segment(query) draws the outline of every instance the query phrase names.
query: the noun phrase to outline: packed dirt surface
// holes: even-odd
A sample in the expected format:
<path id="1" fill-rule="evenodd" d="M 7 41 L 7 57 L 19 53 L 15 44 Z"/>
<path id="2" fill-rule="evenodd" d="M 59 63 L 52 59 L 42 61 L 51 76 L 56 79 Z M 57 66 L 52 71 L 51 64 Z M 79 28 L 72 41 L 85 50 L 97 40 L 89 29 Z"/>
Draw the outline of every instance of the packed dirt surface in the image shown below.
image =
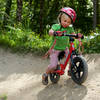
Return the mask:
<path id="1" fill-rule="evenodd" d="M 0 97 L 1 95 L 5 95 L 7 96 L 7 100 L 100 100 L 100 54 L 98 54 L 84 55 L 85 58 L 88 64 L 88 77 L 85 83 L 84 84 L 80 86 L 73 82 L 73 80 L 69 77 L 68 76 L 66 72 L 62 77 L 61 75 L 60 81 L 56 84 L 52 84 L 49 79 L 49 84 L 46 86 L 44 86 L 41 82 L 41 76 L 44 71 L 49 63 L 49 59 L 43 60 L 41 56 L 37 56 L 32 54 L 20 54 L 12 53 L 8 50 L 3 50 L 5 49 L 0 48 Z"/>

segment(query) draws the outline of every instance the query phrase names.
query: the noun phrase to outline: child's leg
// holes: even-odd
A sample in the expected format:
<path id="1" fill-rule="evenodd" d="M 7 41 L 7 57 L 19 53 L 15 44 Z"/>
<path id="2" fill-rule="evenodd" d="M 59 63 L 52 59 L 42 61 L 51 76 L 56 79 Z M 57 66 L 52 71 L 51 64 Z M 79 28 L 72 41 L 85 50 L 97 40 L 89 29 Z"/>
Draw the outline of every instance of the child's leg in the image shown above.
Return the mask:
<path id="1" fill-rule="evenodd" d="M 71 62 L 69 58 L 69 63 L 68 72 L 68 76 L 71 76 L 70 71 L 71 66 Z M 67 58 L 69 53 L 69 49 L 67 47 L 65 51 L 66 55 L 66 60 Z"/>
<path id="2" fill-rule="evenodd" d="M 55 70 L 57 66 L 58 62 L 58 56 L 60 51 L 58 50 L 52 50 L 51 54 L 50 55 L 50 65 L 49 63 L 47 70 L 46 68 L 46 73 L 44 75 L 43 73 L 42 80 L 44 82 L 46 77 L 48 77 L 48 73 L 49 74 Z M 43 82 L 43 84 L 44 84 L 44 83 Z M 45 85 L 46 85 L 46 84 L 45 83 Z"/>
<path id="3" fill-rule="evenodd" d="M 52 52 L 50 56 L 50 64 L 49 64 L 47 69 L 46 72 L 48 74 L 55 70 L 57 66 L 58 62 L 58 56 L 60 52 L 59 50 L 52 50 Z"/>

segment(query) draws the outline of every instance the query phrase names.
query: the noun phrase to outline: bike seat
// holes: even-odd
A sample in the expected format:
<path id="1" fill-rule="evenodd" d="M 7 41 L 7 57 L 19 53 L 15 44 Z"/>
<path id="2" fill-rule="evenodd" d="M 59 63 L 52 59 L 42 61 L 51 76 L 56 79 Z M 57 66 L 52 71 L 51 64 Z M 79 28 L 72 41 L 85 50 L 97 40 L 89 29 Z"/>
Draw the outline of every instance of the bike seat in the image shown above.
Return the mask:
<path id="1" fill-rule="evenodd" d="M 65 54 L 65 51 L 61 51 L 58 56 L 58 59 L 59 61 L 64 58 Z"/>

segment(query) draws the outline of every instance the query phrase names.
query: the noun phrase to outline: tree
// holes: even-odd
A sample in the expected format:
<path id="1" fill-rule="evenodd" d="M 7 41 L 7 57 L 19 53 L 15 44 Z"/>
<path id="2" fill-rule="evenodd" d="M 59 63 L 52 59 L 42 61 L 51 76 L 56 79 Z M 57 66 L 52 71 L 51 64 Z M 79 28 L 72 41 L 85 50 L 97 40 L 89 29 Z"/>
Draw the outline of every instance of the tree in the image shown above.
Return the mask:
<path id="1" fill-rule="evenodd" d="M 93 19 L 92 15 L 93 17 L 92 12 L 92 7 L 90 8 L 89 4 L 89 0 L 77 0 L 75 3 L 74 1 L 75 5 L 75 9 L 77 16 L 76 20 L 74 24 L 74 25 L 77 30 L 78 28 L 80 32 L 82 32 L 87 35 L 87 34 L 91 32 L 89 31 L 93 29 L 92 22 L 93 24 L 93 20 L 92 17 Z"/>
<path id="2" fill-rule="evenodd" d="M 97 11 L 96 15 L 97 19 L 97 26 L 100 30 L 100 0 L 97 0 Z"/>
<path id="3" fill-rule="evenodd" d="M 97 9 L 97 0 L 93 0 L 93 28 L 95 31 L 97 22 L 96 18 L 97 14 L 96 15 Z"/>
<path id="4" fill-rule="evenodd" d="M 11 6 L 12 4 L 12 0 L 7 0 L 6 3 L 5 11 L 3 24 L 4 26 L 7 25 L 8 20 L 10 15 Z"/>
<path id="5" fill-rule="evenodd" d="M 29 2 L 30 6 L 32 5 L 32 1 L 34 0 L 30 0 Z"/>
<path id="6" fill-rule="evenodd" d="M 17 7 L 16 16 L 16 20 L 19 22 L 21 22 L 22 18 L 21 15 L 22 17 L 22 12 L 23 2 L 22 1 L 24 0 L 17 0 Z"/>
<path id="7" fill-rule="evenodd" d="M 51 2 L 51 6 L 48 11 L 49 12 L 47 16 L 48 16 L 48 20 L 46 21 L 50 24 L 48 25 L 53 25 L 51 24 L 56 23 L 56 20 L 58 16 L 59 12 L 60 8 L 61 10 L 62 4 L 60 4 L 64 1 L 62 0 L 54 0 L 52 1 Z"/>
<path id="8" fill-rule="evenodd" d="M 34 5 L 32 5 L 33 7 L 31 20 L 30 18 L 30 27 L 34 32 L 39 33 L 39 25 L 40 27 L 39 22 L 39 18 L 40 20 L 39 16 L 40 16 L 39 8 L 40 4 L 39 6 L 39 1 L 38 0 L 34 0 Z"/>
<path id="9" fill-rule="evenodd" d="M 44 10 L 44 4 L 45 0 L 40 0 L 40 35 L 42 35 L 43 31 L 43 22 Z"/>
<path id="10" fill-rule="evenodd" d="M 8 24 L 11 25 L 15 25 L 16 21 L 22 23 L 23 27 L 25 28 L 29 28 L 33 30 L 36 34 L 45 34 L 49 29 L 50 28 L 45 26 L 50 26 L 55 23 L 57 22 L 57 16 L 59 15 L 59 11 L 62 7 L 66 7 L 67 6 L 71 7 L 75 10 L 77 14 L 77 18 L 74 25 L 76 30 L 82 30 L 82 32 L 85 32 L 88 34 L 90 32 L 88 30 L 92 30 L 93 28 L 92 23 L 93 21 L 93 6 L 91 5 L 89 5 L 92 0 L 13 0 L 13 2 L 12 4 L 12 0 L 5 0 L 1 0 L 0 5 L 0 26 Z M 95 17 L 94 18 L 97 18 L 98 22 L 97 20 L 98 26 L 100 22 L 100 4 L 99 2 L 97 6 L 96 8 L 98 13 L 96 14 L 98 15 L 94 14 L 94 15 L 98 17 Z M 96 1 L 100 2 L 100 0 L 98 0 Z M 5 1 L 6 1 L 6 7 L 5 5 Z M 5 15 L 2 14 L 6 13 L 5 14 Z M 17 9 L 16 7 L 17 4 Z M 2 3 L 3 1 L 3 5 Z M 22 13 L 23 10 L 23 14 Z M 23 19 L 22 18 L 23 15 Z M 9 19 L 10 17 L 10 21 Z"/>

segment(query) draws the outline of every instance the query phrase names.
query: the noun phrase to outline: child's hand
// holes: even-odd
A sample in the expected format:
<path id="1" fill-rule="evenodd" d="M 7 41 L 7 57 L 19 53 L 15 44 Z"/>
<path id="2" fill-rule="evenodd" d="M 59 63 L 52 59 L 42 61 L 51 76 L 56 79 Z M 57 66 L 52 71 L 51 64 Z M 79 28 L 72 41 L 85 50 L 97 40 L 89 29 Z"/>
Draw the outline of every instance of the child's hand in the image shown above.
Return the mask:
<path id="1" fill-rule="evenodd" d="M 60 31 L 56 31 L 56 32 L 58 36 L 62 36 L 62 32 Z"/>
<path id="2" fill-rule="evenodd" d="M 67 32 L 65 31 L 54 31 L 53 34 L 55 36 L 61 36 L 65 33 Z"/>
<path id="3" fill-rule="evenodd" d="M 78 38 L 82 38 L 83 36 L 83 34 L 79 33 L 78 34 Z"/>
<path id="4" fill-rule="evenodd" d="M 51 28 L 49 31 L 49 35 L 53 36 L 54 34 L 54 32 Z"/>

